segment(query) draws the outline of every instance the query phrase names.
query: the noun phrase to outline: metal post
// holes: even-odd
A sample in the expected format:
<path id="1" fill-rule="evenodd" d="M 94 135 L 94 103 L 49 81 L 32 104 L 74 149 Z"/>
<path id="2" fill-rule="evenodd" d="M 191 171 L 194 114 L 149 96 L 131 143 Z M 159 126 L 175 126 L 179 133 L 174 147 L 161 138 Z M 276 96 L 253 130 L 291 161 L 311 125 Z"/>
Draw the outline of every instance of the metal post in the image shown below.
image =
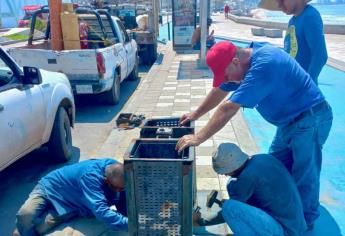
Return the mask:
<path id="1" fill-rule="evenodd" d="M 63 50 L 63 37 L 61 27 L 61 20 L 60 15 L 62 7 L 62 1 L 60 0 L 49 0 L 50 16 L 51 36 L 51 46 L 52 50 L 56 50 L 59 51 Z"/>
<path id="2" fill-rule="evenodd" d="M 201 0 L 200 3 L 200 15 L 199 19 L 201 30 L 200 49 L 200 67 L 206 67 L 206 49 L 207 31 L 207 1 L 205 0 Z"/>
<path id="3" fill-rule="evenodd" d="M 207 17 L 210 18 L 211 16 L 211 11 L 210 8 L 211 10 L 210 4 L 211 6 L 210 1 L 211 0 L 207 0 Z"/>
<path id="4" fill-rule="evenodd" d="M 157 38 L 159 35 L 159 23 L 158 25 L 159 19 L 159 10 L 160 12 L 159 5 L 159 1 L 157 0 L 152 0 L 152 5 L 153 3 L 152 9 L 153 7 L 154 25 L 154 31 Z"/>
<path id="5" fill-rule="evenodd" d="M 168 21 L 167 25 L 168 23 L 168 40 L 170 41 L 171 40 L 170 33 L 170 22 Z"/>
<path id="6" fill-rule="evenodd" d="M 167 21 L 168 31 L 168 41 L 170 41 L 171 40 L 170 29 L 169 14 L 167 10 L 167 15 L 166 13 L 167 17 Z M 167 7 L 165 8 L 167 9 Z"/>

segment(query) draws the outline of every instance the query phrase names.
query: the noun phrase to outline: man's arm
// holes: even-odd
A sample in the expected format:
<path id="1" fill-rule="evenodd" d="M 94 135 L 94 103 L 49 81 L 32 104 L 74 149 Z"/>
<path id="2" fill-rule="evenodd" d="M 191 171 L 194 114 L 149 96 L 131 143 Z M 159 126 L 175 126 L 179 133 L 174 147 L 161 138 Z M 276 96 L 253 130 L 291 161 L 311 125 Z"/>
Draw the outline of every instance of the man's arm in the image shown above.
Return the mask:
<path id="1" fill-rule="evenodd" d="M 194 31 L 193 33 L 191 43 L 192 41 L 192 45 L 195 45 L 199 40 L 200 42 L 201 28 L 198 26 L 197 26 Z"/>
<path id="2" fill-rule="evenodd" d="M 226 101 L 221 104 L 221 105 L 216 111 L 207 124 L 207 125 L 196 134 L 201 140 L 205 141 L 216 133 L 227 124 L 232 117 L 236 114 L 240 107 L 240 105 L 235 103 L 233 103 L 230 101 Z"/>
<path id="3" fill-rule="evenodd" d="M 194 135 L 186 135 L 181 138 L 178 142 L 175 149 L 179 152 L 183 151 L 186 148 L 190 146 L 198 146 L 212 136 L 222 128 L 223 128 L 228 121 L 236 114 L 240 107 L 240 105 L 230 101 L 226 101 L 221 104 L 207 124 L 204 128 Z"/>
<path id="4" fill-rule="evenodd" d="M 213 88 L 208 94 L 204 100 L 195 111 L 188 114 L 183 115 L 180 120 L 180 124 L 183 125 L 187 122 L 193 120 L 191 121 L 196 120 L 202 116 L 206 113 L 214 108 L 225 98 L 228 93 L 219 88 Z"/>
<path id="5" fill-rule="evenodd" d="M 317 83 L 317 79 L 324 65 L 326 64 L 328 57 L 325 40 L 323 30 L 323 25 L 321 17 L 319 14 L 314 14 L 307 17 L 303 28 L 305 33 L 306 40 L 311 51 L 311 58 L 309 67 L 307 71 L 315 82 Z"/>
<path id="6" fill-rule="evenodd" d="M 128 218 L 123 215 L 117 211 L 111 210 L 107 200 L 101 187 L 101 184 L 96 176 L 90 175 L 83 176 L 80 182 L 83 194 L 83 198 L 86 204 L 92 212 L 96 218 L 108 226 L 110 229 L 117 230 L 128 231 Z M 115 192 L 114 195 L 115 197 Z"/>

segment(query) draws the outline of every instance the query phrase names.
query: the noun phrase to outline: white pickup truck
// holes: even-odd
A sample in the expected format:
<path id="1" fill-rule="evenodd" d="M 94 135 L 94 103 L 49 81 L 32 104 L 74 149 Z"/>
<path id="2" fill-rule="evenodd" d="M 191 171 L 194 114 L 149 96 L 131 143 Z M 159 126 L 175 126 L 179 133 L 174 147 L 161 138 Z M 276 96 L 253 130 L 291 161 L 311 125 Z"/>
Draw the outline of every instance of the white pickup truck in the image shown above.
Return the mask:
<path id="1" fill-rule="evenodd" d="M 49 158 L 53 157 L 57 160 L 66 161 L 72 157 L 72 143 L 71 126 L 73 126 L 75 118 L 75 108 L 73 95 L 71 87 L 67 78 L 64 74 L 54 72 L 50 72 L 31 67 L 20 68 L 4 50 L 0 47 L 0 171 L 18 159 L 33 150 L 47 143 L 50 154 Z"/>
<path id="2" fill-rule="evenodd" d="M 9 45 L 8 52 L 20 66 L 32 66 L 42 68 L 49 71 L 60 72 L 66 74 L 69 79 L 73 89 L 74 94 L 103 94 L 107 103 L 114 105 L 118 103 L 120 98 L 120 83 L 127 78 L 134 80 L 138 78 L 138 55 L 136 41 L 130 38 L 121 22 L 118 18 L 110 16 L 105 10 L 77 9 L 78 21 L 88 26 L 88 33 L 87 37 L 88 49 L 69 50 L 55 51 L 50 49 L 50 36 L 49 27 L 47 27 L 45 37 L 38 38 L 34 35 L 38 33 L 34 28 L 36 18 L 38 14 L 50 12 L 48 8 L 43 8 L 33 15 L 31 33 L 28 44 L 26 42 Z"/>

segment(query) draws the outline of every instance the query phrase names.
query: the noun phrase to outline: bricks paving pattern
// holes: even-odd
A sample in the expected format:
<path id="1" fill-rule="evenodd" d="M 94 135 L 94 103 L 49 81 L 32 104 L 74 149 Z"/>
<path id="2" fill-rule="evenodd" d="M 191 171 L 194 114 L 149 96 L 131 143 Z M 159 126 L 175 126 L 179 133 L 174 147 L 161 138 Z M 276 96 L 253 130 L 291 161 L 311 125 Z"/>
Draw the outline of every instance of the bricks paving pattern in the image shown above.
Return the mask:
<path id="1" fill-rule="evenodd" d="M 197 63 L 198 55 L 196 51 L 185 52 L 180 54 L 173 51 L 171 45 L 167 45 L 162 51 L 160 56 L 163 57 L 160 64 L 154 64 L 146 78 L 141 78 L 141 82 L 137 90 L 129 100 L 121 112 L 132 112 L 138 114 L 143 114 L 148 118 L 155 118 L 175 116 L 180 116 L 196 109 L 212 88 L 212 72 L 207 69 L 199 69 Z M 196 148 L 196 165 L 198 197 L 198 204 L 204 204 L 207 195 L 211 190 L 215 189 L 219 191 L 220 198 L 228 198 L 226 190 L 227 177 L 216 174 L 212 168 L 212 154 L 219 144 L 225 142 L 233 142 L 238 144 L 249 153 L 255 153 L 257 149 L 254 142 L 248 142 L 251 138 L 247 127 L 237 123 L 244 122 L 240 112 L 238 115 L 221 130 L 211 138 Z M 122 131 L 115 128 L 108 139 L 98 152 L 97 157 L 106 156 L 114 158 L 122 162 L 124 154 L 132 139 L 139 137 L 139 129 Z M 212 232 L 220 235 L 224 235 L 230 231 L 225 224 L 220 226 L 207 227 L 207 230 L 199 229 L 196 234 L 206 235 Z M 195 122 L 196 132 L 206 125 L 207 121 L 212 115 L 214 111 L 211 111 Z M 216 208 L 207 211 L 205 205 L 201 205 L 203 214 L 211 214 L 218 209 Z M 239 142 L 238 137 L 242 135 L 243 131 L 248 135 Z M 234 122 L 236 127 L 241 127 L 237 132 L 233 127 Z M 241 135 L 237 134 L 239 131 Z"/>

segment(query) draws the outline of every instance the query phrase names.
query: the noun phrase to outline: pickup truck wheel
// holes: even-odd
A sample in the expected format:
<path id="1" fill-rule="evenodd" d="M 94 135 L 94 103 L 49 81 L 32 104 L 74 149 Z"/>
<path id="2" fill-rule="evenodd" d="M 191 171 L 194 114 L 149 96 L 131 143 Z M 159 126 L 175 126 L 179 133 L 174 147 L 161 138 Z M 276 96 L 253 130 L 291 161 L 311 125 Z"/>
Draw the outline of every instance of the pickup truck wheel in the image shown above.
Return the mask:
<path id="1" fill-rule="evenodd" d="M 120 97 L 120 78 L 118 74 L 116 74 L 114 80 L 112 88 L 109 91 L 105 92 L 105 96 L 107 103 L 111 105 L 115 105 L 119 103 Z"/>
<path id="2" fill-rule="evenodd" d="M 147 46 L 148 60 L 148 65 L 150 65 L 150 66 L 154 64 L 157 58 L 157 44 L 151 44 Z"/>
<path id="3" fill-rule="evenodd" d="M 55 160 L 62 161 L 67 161 L 71 159 L 72 155 L 72 139 L 70 121 L 66 111 L 63 107 L 59 107 L 55 117 L 54 123 L 52 131 L 49 142 L 48 143 L 48 148 L 51 154 L 54 158 Z"/>
<path id="4" fill-rule="evenodd" d="M 136 58 L 135 65 L 132 71 L 128 77 L 128 78 L 130 81 L 134 81 L 138 79 L 139 78 L 138 73 L 138 71 L 139 59 L 137 55 Z"/>

